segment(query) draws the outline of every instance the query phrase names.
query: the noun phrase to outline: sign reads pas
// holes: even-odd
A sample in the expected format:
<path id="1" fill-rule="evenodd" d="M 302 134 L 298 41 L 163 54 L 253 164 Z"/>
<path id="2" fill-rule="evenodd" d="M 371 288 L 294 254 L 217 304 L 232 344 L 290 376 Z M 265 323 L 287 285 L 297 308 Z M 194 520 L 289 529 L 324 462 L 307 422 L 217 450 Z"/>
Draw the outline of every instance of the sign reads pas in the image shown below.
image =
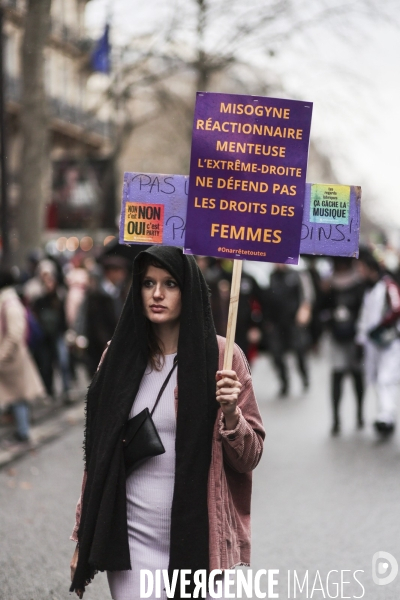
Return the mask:
<path id="1" fill-rule="evenodd" d="M 159 244 L 183 247 L 186 243 L 186 220 L 188 197 L 189 177 L 181 175 L 142 173 L 124 173 L 124 179 L 120 231 L 120 244 Z M 318 184 L 306 184 L 303 217 L 301 228 L 300 253 L 333 256 L 358 256 L 361 188 L 353 186 Z M 252 255 L 242 255 L 241 258 L 253 259 Z M 261 229 L 262 225 L 258 222 L 257 229 Z M 212 256 L 210 251 L 204 253 Z M 245 230 L 241 233 L 245 236 Z"/>
<path id="2" fill-rule="evenodd" d="M 312 108 L 313 103 L 264 97 L 199 92 L 197 95 L 193 128 L 185 251 L 189 253 L 206 254 L 219 257 L 257 260 L 284 263 L 298 263 Z"/>
<path id="3" fill-rule="evenodd" d="M 125 172 L 124 177 L 120 223 L 120 243 L 137 244 L 159 244 L 177 246 L 183 246 L 186 219 L 188 184 L 188 177 L 173 175 L 145 173 L 133 173 Z M 178 229 L 181 234 L 179 242 L 177 244 L 178 237 Z"/>

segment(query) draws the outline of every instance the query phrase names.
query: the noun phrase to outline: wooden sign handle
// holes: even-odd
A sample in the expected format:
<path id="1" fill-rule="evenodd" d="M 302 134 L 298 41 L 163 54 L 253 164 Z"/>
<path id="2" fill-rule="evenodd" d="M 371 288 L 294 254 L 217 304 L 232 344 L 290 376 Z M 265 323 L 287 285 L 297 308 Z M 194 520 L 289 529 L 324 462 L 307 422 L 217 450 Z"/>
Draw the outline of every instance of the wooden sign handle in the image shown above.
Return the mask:
<path id="1" fill-rule="evenodd" d="M 236 329 L 237 318 L 242 270 L 242 260 L 235 260 L 233 262 L 233 270 L 230 297 L 230 301 L 228 318 L 226 340 L 223 369 L 228 370 L 232 370 L 233 351 Z"/>

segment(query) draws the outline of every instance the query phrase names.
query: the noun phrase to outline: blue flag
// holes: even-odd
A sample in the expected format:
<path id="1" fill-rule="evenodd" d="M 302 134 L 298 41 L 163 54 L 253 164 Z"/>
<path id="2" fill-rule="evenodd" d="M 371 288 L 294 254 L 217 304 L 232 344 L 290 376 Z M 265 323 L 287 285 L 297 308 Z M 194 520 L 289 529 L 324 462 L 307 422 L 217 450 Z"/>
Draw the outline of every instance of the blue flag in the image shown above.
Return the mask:
<path id="1" fill-rule="evenodd" d="M 102 36 L 96 44 L 91 57 L 91 63 L 93 70 L 99 72 L 108 74 L 111 70 L 111 48 L 109 38 L 109 24 L 106 24 L 104 32 Z"/>

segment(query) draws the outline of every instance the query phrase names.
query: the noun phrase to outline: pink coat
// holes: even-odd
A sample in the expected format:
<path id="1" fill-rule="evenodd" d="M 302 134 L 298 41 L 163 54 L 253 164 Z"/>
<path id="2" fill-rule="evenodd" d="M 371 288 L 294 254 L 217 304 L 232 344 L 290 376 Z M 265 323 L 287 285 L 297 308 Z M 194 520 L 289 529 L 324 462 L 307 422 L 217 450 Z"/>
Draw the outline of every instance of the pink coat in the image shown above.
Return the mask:
<path id="1" fill-rule="evenodd" d="M 37 398 L 46 396 L 45 390 L 39 373 L 27 347 L 26 336 L 27 323 L 26 312 L 14 288 L 7 287 L 0 290 L 0 408 L 21 400 L 25 400 L 31 402 Z"/>
<path id="2" fill-rule="evenodd" d="M 232 568 L 239 565 L 249 565 L 251 544 L 250 513 L 252 482 L 252 472 L 261 458 L 265 434 L 254 394 L 250 372 L 247 361 L 239 347 L 235 345 L 233 357 L 233 370 L 235 370 L 242 385 L 238 405 L 240 413 L 238 424 L 233 431 L 225 430 L 223 414 L 219 409 L 213 433 L 212 454 L 208 484 L 209 542 L 210 570 Z M 78 541 L 77 533 L 79 526 L 81 510 L 81 496 L 77 505 L 75 526 L 71 536 L 72 541 Z M 223 368 L 225 339 L 217 335 L 219 350 L 219 370 Z M 86 482 L 86 473 L 83 474 L 82 494 Z M 178 388 L 175 392 L 176 408 L 178 399 Z"/>

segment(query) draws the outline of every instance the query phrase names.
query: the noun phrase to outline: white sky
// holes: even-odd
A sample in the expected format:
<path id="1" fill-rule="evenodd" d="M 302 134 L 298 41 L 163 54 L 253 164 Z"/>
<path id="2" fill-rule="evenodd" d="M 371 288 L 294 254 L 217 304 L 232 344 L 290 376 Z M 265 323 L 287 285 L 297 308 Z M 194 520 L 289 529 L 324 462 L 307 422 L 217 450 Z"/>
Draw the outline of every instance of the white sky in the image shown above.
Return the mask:
<path id="1" fill-rule="evenodd" d="M 273 70 L 284 84 L 286 90 L 297 98 L 314 102 L 311 136 L 331 158 L 341 183 L 359 185 L 363 187 L 363 203 L 373 220 L 400 231 L 400 201 L 398 177 L 400 173 L 400 26 L 400 4 L 393 0 L 390 21 L 354 21 L 333 33 L 331 23 L 327 22 L 279 47 L 276 57 L 268 59 L 268 70 Z M 99 35 L 104 25 L 108 6 L 112 6 L 113 40 L 123 43 L 131 37 L 152 30 L 168 16 L 171 0 L 113 0 L 112 4 L 107 0 L 91 0 L 87 6 L 87 25 L 92 35 Z M 372 0 L 379 7 L 384 0 Z M 311 5 L 320 1 L 311 0 Z"/>

